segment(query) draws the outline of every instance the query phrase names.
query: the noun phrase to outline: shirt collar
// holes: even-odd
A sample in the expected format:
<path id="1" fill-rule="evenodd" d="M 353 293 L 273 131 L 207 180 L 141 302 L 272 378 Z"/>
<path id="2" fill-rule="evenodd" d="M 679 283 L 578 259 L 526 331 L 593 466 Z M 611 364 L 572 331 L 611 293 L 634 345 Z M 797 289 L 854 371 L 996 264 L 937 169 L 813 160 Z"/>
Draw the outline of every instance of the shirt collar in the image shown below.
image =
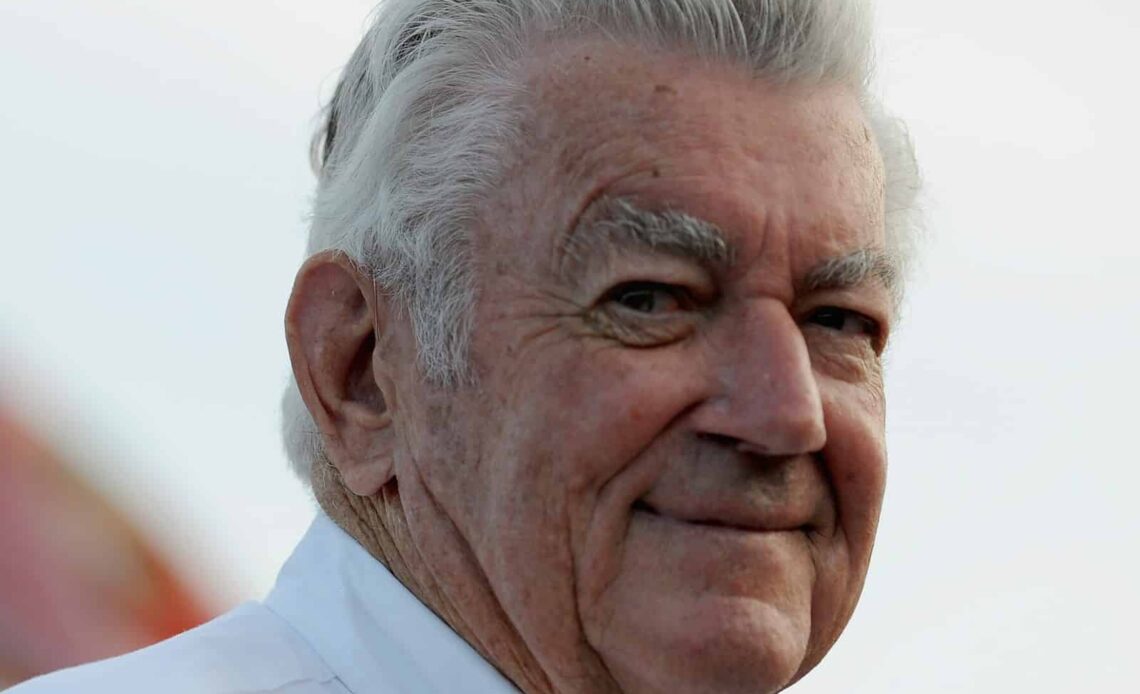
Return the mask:
<path id="1" fill-rule="evenodd" d="M 494 694 L 517 692 L 513 685 L 395 578 L 384 566 L 323 513 L 319 514 L 283 568 L 264 604 L 288 622 L 310 644 L 353 694 L 377 692 L 466 692 Z"/>

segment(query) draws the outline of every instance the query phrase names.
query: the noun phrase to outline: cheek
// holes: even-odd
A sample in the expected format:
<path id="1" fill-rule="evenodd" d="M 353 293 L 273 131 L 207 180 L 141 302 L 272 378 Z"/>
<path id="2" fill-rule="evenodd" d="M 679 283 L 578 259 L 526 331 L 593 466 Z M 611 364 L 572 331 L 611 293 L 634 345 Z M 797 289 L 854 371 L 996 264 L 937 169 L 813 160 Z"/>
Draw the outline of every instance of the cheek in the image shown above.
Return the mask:
<path id="1" fill-rule="evenodd" d="M 853 551 L 853 560 L 870 553 L 884 492 L 887 459 L 886 452 L 883 400 L 880 394 L 851 384 L 840 384 L 823 397 L 828 438 L 824 453 L 837 502 L 838 520 Z"/>
<path id="2" fill-rule="evenodd" d="M 835 532 L 830 540 L 838 545 L 831 556 L 834 563 L 825 570 L 832 578 L 826 584 L 834 594 L 830 598 L 840 615 L 849 615 L 861 590 L 873 547 L 885 486 L 886 456 L 882 399 L 853 384 L 842 384 L 823 395 L 828 438 L 823 454 L 836 505 Z"/>
<path id="3" fill-rule="evenodd" d="M 694 398 L 694 384 L 686 384 L 679 367 L 666 353 L 622 349 L 600 342 L 595 345 L 579 345 L 563 354 L 555 366 L 516 380 L 511 390 L 511 410 L 520 414 L 508 436 L 517 440 L 514 455 L 523 465 L 528 451 L 545 451 L 545 457 L 558 459 L 558 484 L 565 494 L 583 501 L 597 496 L 607 484 L 634 466 L 640 456 Z"/>
<path id="4" fill-rule="evenodd" d="M 520 357 L 516 371 L 484 386 L 485 393 L 501 394 L 501 399 L 485 398 L 483 420 L 493 420 L 480 435 L 479 474 L 470 479 L 483 498 L 471 540 L 478 558 L 503 605 L 529 643 L 543 644 L 546 652 L 573 653 L 582 641 L 579 625 L 595 616 L 596 595 L 618 574 L 632 504 L 652 483 L 653 471 L 639 456 L 683 408 L 676 383 L 661 376 L 670 370 L 621 359 L 627 355 L 616 351 L 598 352 L 570 348 L 556 360 L 548 350 L 541 364 Z"/>
<path id="5" fill-rule="evenodd" d="M 620 349 L 600 343 L 569 346 L 550 369 L 533 373 L 519 372 L 512 380 L 509 410 L 517 415 L 504 431 L 496 463 L 512 469 L 512 479 L 501 484 L 503 507 L 522 503 L 520 493 L 549 510 L 557 507 L 566 535 L 567 549 L 574 560 L 584 600 L 616 574 L 633 503 L 651 487 L 663 460 L 643 455 L 695 397 L 695 384 L 678 375 L 686 372 L 669 353 Z M 540 512 L 532 508 L 527 515 Z"/>
<path id="6" fill-rule="evenodd" d="M 832 531 L 815 538 L 813 554 L 816 574 L 812 600 L 813 610 L 810 645 L 799 674 L 805 673 L 820 661 L 837 639 L 850 618 L 858 601 L 869 565 L 884 491 L 886 464 L 882 398 L 866 388 L 847 383 L 823 382 L 821 388 L 828 438 L 823 454 L 835 503 L 835 523 Z"/>

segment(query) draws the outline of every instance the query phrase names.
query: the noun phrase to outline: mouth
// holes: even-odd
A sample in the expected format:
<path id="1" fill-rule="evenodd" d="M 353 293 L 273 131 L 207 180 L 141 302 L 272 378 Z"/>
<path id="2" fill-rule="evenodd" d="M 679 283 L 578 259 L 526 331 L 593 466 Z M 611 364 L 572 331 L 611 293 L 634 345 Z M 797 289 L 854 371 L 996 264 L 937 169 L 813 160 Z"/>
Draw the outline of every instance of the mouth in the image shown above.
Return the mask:
<path id="1" fill-rule="evenodd" d="M 810 529 L 808 523 L 791 524 L 787 523 L 770 523 L 757 522 L 750 519 L 733 518 L 726 514 L 716 514 L 711 516 L 689 517 L 682 517 L 661 511 L 642 499 L 638 499 L 632 506 L 633 512 L 640 512 L 667 519 L 676 522 L 718 529 L 725 529 L 751 533 L 764 533 L 794 531 L 805 531 Z"/>

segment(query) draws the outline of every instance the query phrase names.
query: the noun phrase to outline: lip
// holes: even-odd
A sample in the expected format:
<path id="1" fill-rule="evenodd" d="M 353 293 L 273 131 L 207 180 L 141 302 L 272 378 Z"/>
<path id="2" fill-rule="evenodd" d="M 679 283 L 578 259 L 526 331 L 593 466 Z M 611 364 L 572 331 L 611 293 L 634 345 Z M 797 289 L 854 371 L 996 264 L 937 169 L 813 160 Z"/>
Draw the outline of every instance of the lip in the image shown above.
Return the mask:
<path id="1" fill-rule="evenodd" d="M 687 517 L 661 511 L 643 499 L 638 499 L 633 505 L 633 511 L 638 511 L 666 519 L 691 525 L 753 533 L 767 533 L 805 530 L 809 528 L 810 523 L 766 523 L 759 519 L 743 518 L 726 513 Z"/>

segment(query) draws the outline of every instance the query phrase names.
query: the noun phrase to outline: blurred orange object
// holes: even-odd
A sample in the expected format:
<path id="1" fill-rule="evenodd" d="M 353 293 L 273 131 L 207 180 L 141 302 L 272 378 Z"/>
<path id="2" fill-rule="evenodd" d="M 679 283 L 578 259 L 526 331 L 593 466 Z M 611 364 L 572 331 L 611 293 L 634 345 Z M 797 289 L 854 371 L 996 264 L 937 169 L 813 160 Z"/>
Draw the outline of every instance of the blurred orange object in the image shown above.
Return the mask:
<path id="1" fill-rule="evenodd" d="M 67 467 L 57 454 L 5 411 L 0 409 L 0 689 L 41 673 L 134 650 L 196 626 L 212 616 L 188 591 L 169 566 L 116 509 Z"/>

